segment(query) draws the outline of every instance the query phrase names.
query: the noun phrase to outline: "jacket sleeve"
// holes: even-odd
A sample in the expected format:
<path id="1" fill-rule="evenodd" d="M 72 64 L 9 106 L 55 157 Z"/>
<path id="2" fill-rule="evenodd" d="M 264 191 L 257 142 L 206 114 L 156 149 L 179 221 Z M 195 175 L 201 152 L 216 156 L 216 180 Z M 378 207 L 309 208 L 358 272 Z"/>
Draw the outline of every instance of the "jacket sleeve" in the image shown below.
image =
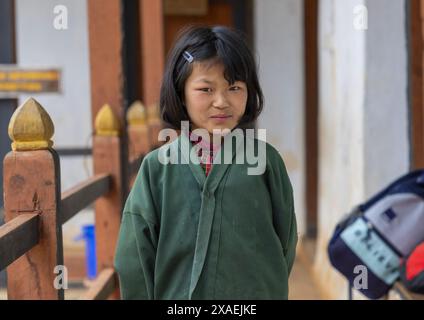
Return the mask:
<path id="1" fill-rule="evenodd" d="M 272 204 L 273 212 L 273 221 L 275 230 L 280 240 L 286 259 L 289 275 L 293 266 L 296 253 L 296 248 L 298 239 L 296 218 L 295 213 L 292 186 L 283 161 L 281 157 L 277 151 L 274 149 L 268 155 L 271 161 L 268 164 L 268 181 Z"/>
<path id="2" fill-rule="evenodd" d="M 154 299 L 154 273 L 158 235 L 158 225 L 156 215 L 157 210 L 153 200 L 147 161 L 143 161 L 142 165 L 125 205 L 119 233 L 118 241 L 114 261 L 114 266 L 119 278 L 121 299 Z"/>

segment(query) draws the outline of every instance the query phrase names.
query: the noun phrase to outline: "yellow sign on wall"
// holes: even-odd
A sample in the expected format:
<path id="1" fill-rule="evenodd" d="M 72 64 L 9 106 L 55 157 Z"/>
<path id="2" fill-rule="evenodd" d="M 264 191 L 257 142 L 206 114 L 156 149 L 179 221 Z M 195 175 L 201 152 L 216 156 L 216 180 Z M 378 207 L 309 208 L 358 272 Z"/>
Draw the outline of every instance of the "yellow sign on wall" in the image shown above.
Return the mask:
<path id="1" fill-rule="evenodd" d="M 15 97 L 21 93 L 36 93 L 59 92 L 60 71 L 55 69 L 45 69 L 47 70 L 35 69 L 32 70 L 28 69 L 13 68 L 9 66 L 0 66 L 0 98 L 6 98 Z"/>

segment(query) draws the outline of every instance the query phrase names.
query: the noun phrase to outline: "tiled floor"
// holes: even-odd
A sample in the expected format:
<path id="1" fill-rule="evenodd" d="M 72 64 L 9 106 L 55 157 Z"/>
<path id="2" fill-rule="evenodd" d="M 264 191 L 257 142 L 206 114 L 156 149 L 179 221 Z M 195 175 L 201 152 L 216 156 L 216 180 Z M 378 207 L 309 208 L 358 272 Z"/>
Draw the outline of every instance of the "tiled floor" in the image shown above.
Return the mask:
<path id="1" fill-rule="evenodd" d="M 321 300 L 321 298 L 313 283 L 312 279 L 307 268 L 300 259 L 296 259 L 289 281 L 289 300 Z"/>
<path id="2" fill-rule="evenodd" d="M 4 288 L 0 289 L 0 300 L 7 300 L 7 294 L 6 289 L 2 289 Z"/>
<path id="3" fill-rule="evenodd" d="M 289 300 L 321 300 L 322 298 L 314 284 L 312 276 L 310 267 L 313 263 L 313 257 L 315 250 L 315 241 L 302 239 L 299 243 L 296 258 L 291 274 L 289 281 Z"/>

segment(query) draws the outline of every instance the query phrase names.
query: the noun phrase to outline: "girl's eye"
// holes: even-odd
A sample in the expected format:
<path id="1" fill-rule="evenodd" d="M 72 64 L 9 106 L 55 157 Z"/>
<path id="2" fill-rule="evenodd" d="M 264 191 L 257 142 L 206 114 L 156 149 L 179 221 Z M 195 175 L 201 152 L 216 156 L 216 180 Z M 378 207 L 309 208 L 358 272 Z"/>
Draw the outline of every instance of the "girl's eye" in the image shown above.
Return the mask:
<path id="1" fill-rule="evenodd" d="M 212 90 L 211 88 L 199 88 L 201 89 L 197 89 L 200 91 L 209 93 L 213 91 Z"/>
<path id="2" fill-rule="evenodd" d="M 237 86 L 234 86 L 230 87 L 230 90 L 233 91 L 237 91 L 241 89 L 241 87 Z"/>

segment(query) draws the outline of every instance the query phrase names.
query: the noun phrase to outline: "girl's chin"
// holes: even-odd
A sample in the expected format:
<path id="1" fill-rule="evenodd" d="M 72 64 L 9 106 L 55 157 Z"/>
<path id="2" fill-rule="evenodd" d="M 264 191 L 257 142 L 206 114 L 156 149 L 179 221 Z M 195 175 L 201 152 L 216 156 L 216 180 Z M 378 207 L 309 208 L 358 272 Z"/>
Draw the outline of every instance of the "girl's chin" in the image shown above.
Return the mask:
<path id="1" fill-rule="evenodd" d="M 222 126 L 216 126 L 208 130 L 209 133 L 215 135 L 221 135 L 223 136 L 231 132 L 231 129 L 232 131 L 234 127 Z"/>
<path id="2" fill-rule="evenodd" d="M 201 130 L 208 133 L 210 135 L 217 135 L 224 136 L 230 133 L 236 126 L 237 125 L 227 125 L 229 124 L 217 125 L 216 124 L 214 125 L 203 127 L 194 126 L 193 125 L 192 130 Z"/>

